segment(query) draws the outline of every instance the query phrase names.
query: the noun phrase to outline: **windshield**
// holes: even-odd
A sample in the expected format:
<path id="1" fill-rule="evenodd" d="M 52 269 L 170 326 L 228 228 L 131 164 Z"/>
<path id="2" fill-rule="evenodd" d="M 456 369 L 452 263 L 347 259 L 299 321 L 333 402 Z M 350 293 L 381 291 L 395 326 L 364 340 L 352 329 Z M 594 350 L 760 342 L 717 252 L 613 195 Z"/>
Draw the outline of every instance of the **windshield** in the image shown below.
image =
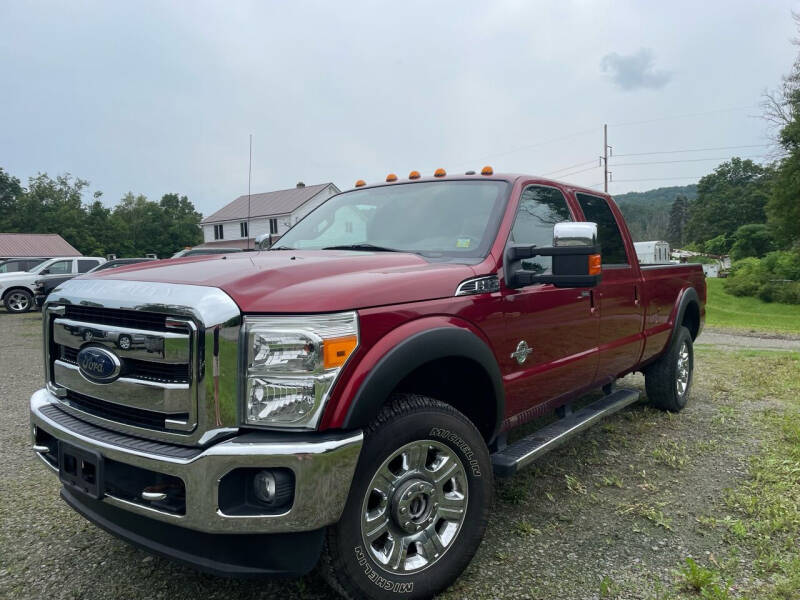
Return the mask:
<path id="1" fill-rule="evenodd" d="M 393 185 L 355 190 L 332 197 L 299 222 L 280 239 L 272 249 L 315 249 L 391 250 L 417 253 L 427 257 L 460 258 L 482 258 L 487 255 L 498 228 L 507 196 L 507 183 L 500 181 L 461 180 Z"/>

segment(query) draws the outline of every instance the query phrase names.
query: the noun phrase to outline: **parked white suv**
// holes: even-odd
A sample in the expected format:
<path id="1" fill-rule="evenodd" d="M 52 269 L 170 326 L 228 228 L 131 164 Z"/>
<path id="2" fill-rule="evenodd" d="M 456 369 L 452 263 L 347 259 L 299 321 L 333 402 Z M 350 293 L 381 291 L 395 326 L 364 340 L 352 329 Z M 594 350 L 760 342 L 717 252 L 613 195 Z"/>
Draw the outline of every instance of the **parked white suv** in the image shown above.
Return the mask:
<path id="1" fill-rule="evenodd" d="M 77 275 L 85 272 L 105 262 L 103 257 L 59 257 L 48 260 L 36 266 L 29 271 L 0 274 L 0 297 L 9 313 L 21 313 L 26 312 L 34 307 L 34 281 L 71 274 Z"/>

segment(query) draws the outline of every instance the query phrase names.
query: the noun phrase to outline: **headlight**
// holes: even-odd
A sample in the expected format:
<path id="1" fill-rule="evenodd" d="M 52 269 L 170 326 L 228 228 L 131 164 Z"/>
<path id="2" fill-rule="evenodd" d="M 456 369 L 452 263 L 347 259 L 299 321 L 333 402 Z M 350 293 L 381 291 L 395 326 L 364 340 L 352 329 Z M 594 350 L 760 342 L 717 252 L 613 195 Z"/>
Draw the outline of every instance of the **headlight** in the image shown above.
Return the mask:
<path id="1" fill-rule="evenodd" d="M 246 337 L 246 374 L 244 420 L 247 425 L 309 429 L 317 426 L 330 390 L 343 366 L 358 346 L 358 324 L 356 312 L 325 315 L 270 317 L 245 317 L 244 322 Z"/>

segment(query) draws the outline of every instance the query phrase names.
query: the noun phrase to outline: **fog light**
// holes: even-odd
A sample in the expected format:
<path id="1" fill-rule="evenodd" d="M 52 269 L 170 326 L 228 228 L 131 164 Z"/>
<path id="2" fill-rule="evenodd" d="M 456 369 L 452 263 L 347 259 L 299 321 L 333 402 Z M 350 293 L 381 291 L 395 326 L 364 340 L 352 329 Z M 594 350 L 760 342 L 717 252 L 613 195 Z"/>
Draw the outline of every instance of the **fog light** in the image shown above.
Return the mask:
<path id="1" fill-rule="evenodd" d="M 268 470 L 262 470 L 257 473 L 254 478 L 254 492 L 258 500 L 267 504 L 272 504 L 275 499 L 276 482 L 274 474 Z"/>
<path id="2" fill-rule="evenodd" d="M 267 470 L 258 471 L 253 478 L 253 488 L 254 494 L 258 500 L 268 506 L 281 506 L 287 503 L 291 498 L 293 494 L 293 479 L 290 473 L 284 470 Z"/>

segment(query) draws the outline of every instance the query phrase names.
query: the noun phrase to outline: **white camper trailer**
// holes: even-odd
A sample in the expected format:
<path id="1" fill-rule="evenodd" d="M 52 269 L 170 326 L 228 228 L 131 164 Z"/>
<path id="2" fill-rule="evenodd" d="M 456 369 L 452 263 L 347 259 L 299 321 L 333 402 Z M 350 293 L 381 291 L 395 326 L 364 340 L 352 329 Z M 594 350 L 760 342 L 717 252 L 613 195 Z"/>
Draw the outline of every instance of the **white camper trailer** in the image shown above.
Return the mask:
<path id="1" fill-rule="evenodd" d="M 635 242 L 634 245 L 638 260 L 640 264 L 666 264 L 670 262 L 670 247 L 668 242 L 664 241 L 646 241 L 642 242 Z"/>

